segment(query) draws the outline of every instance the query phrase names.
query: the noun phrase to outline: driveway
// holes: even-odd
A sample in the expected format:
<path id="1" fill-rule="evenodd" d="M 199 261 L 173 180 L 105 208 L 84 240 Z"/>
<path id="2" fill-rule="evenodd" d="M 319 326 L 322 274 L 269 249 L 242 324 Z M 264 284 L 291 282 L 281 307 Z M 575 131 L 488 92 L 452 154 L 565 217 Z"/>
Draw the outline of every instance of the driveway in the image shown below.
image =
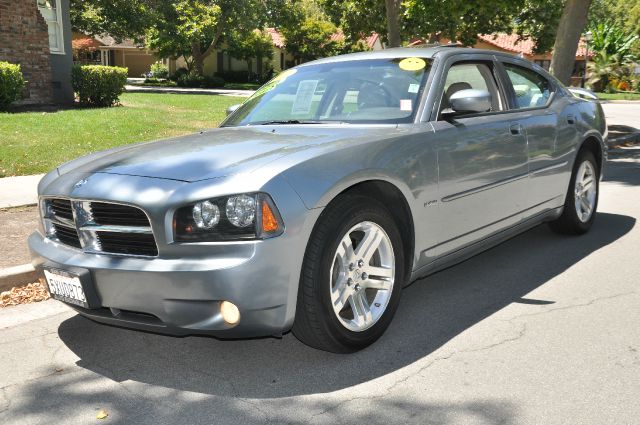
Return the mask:
<path id="1" fill-rule="evenodd" d="M 0 424 L 250 424 L 255 423 L 466 424 L 633 424 L 640 416 L 640 296 L 638 287 L 640 234 L 636 222 L 640 217 L 640 159 L 618 158 L 611 161 L 602 188 L 600 211 L 591 233 L 581 237 L 557 236 L 542 225 L 466 262 L 413 284 L 404 291 L 398 314 L 380 342 L 355 355 L 336 355 L 309 349 L 289 334 L 280 339 L 224 341 L 203 337 L 172 338 L 99 325 L 81 317 L 55 301 L 0 310 Z M 95 419 L 102 408 L 110 415 L 105 420 Z"/>

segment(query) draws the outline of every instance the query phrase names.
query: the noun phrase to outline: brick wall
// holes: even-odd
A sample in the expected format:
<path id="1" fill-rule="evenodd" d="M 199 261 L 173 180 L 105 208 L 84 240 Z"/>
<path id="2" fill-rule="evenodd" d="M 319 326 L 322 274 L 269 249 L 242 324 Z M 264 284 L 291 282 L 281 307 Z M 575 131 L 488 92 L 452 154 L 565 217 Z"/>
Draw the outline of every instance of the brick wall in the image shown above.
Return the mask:
<path id="1" fill-rule="evenodd" d="M 48 103 L 52 101 L 52 83 L 49 44 L 47 25 L 38 9 L 36 0 L 0 0 L 0 61 L 6 61 L 20 64 L 25 78 L 28 82 L 25 94 L 25 101 L 31 103 Z"/>

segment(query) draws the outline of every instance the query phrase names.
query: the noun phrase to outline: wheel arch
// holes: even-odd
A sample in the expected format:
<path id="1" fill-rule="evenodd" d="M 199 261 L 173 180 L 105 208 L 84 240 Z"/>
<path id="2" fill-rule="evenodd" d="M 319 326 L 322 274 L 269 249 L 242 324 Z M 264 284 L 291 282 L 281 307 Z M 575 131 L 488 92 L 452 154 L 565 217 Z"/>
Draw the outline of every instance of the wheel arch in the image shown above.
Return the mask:
<path id="1" fill-rule="evenodd" d="M 582 137 L 582 140 L 576 153 L 575 161 L 582 150 L 588 150 L 593 153 L 593 154 L 596 159 L 599 173 L 601 178 L 607 156 L 606 153 L 607 149 L 604 141 L 597 132 L 589 132 Z"/>
<path id="2" fill-rule="evenodd" d="M 383 204 L 392 216 L 397 225 L 402 237 L 405 265 L 405 275 L 408 279 L 411 274 L 414 259 L 415 245 L 415 230 L 413 214 L 409 203 L 403 191 L 396 185 L 388 181 L 380 179 L 369 179 L 360 181 L 343 188 L 332 196 L 326 203 L 327 208 L 333 202 L 340 197 L 349 194 L 365 196 L 375 199 Z"/>

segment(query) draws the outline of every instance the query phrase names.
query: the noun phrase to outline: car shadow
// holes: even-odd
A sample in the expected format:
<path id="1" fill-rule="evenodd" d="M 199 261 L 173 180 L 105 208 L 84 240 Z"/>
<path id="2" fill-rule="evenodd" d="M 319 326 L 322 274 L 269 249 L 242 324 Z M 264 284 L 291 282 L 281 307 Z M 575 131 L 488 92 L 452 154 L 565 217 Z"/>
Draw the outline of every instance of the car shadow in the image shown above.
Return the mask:
<path id="1" fill-rule="evenodd" d="M 527 294 L 545 284 L 572 266 L 631 231 L 635 224 L 635 218 L 623 215 L 599 213 L 591 232 L 578 238 L 553 234 L 546 226 L 539 226 L 461 264 L 421 280 L 405 289 L 399 309 L 389 329 L 379 341 L 363 351 L 350 355 L 337 355 L 308 348 L 289 334 L 280 339 L 271 338 L 250 340 L 224 341 L 206 337 L 174 338 L 101 325 L 76 315 L 60 324 L 58 332 L 63 343 L 80 358 L 77 365 L 116 381 L 132 380 L 173 389 L 214 395 L 257 398 L 274 398 L 336 391 L 378 378 L 407 366 L 424 357 L 484 319 L 512 303 L 524 303 L 533 313 L 556 300 L 532 300 Z"/>

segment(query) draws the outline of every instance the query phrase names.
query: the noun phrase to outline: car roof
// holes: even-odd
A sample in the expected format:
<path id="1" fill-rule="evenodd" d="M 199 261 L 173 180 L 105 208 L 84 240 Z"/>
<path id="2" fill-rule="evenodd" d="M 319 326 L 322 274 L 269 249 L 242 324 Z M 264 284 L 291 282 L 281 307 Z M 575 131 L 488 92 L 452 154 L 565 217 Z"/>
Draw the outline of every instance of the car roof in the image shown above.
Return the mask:
<path id="1" fill-rule="evenodd" d="M 455 45 L 440 45 L 442 46 L 418 47 L 406 47 L 392 48 L 380 50 L 354 53 L 335 56 L 321 59 L 305 63 L 300 66 L 349 61 L 359 60 L 382 59 L 412 57 L 418 57 L 426 59 L 442 58 L 455 55 L 464 54 L 480 54 L 494 56 L 498 56 L 521 59 L 519 56 L 492 50 L 460 47 Z"/>

